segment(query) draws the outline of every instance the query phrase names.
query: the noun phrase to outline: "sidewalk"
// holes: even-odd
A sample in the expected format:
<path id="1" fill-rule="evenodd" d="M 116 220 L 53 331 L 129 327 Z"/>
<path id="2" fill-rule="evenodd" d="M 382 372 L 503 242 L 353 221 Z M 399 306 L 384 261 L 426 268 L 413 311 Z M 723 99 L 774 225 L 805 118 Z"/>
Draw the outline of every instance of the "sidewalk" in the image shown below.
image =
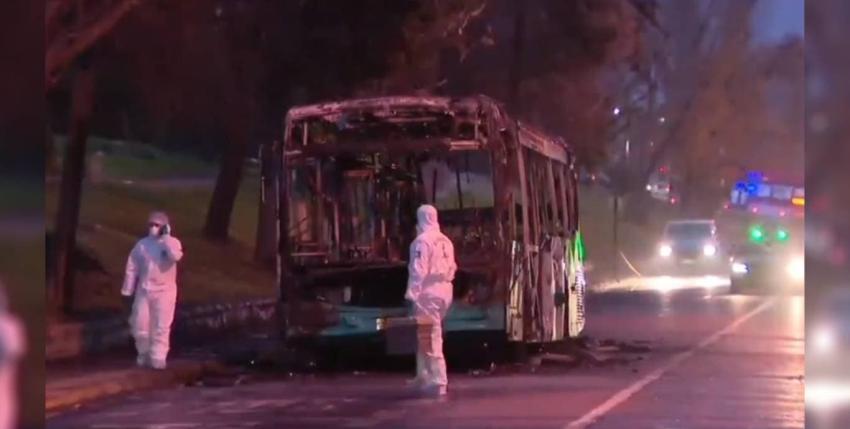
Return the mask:
<path id="1" fill-rule="evenodd" d="M 49 363 L 46 368 L 45 405 L 45 414 L 50 415 L 79 406 L 85 403 L 121 394 L 174 386 L 191 383 L 199 379 L 206 373 L 220 371 L 222 367 L 213 361 L 176 356 L 170 359 L 167 370 L 157 370 L 135 367 L 135 358 L 131 351 L 127 350 L 81 361 Z"/>

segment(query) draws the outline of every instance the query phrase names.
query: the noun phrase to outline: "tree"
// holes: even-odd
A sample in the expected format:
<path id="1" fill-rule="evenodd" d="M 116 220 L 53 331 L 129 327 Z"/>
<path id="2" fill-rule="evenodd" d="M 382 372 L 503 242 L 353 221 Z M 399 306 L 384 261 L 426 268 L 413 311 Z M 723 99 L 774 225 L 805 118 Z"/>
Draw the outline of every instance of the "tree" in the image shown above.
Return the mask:
<path id="1" fill-rule="evenodd" d="M 483 14 L 467 32 L 470 39 L 478 41 L 465 57 L 446 62 L 444 72 L 448 80 L 446 92 L 452 94 L 485 93 L 507 102 L 508 109 L 520 118 L 564 137 L 575 148 L 581 165 L 596 165 L 606 158 L 605 135 L 611 123 L 609 89 L 603 86 L 605 74 L 618 67 L 629 66 L 640 60 L 641 42 L 639 35 L 643 30 L 645 20 L 632 1 L 620 0 L 588 1 L 584 0 L 562 1 L 538 0 L 523 2 L 490 0 Z"/>
<path id="2" fill-rule="evenodd" d="M 288 38 L 293 44 L 273 47 L 279 49 L 266 64 L 283 71 L 273 72 L 271 76 L 288 75 L 287 87 L 281 88 L 278 84 L 283 80 L 272 78 L 266 85 L 266 93 L 279 95 L 270 97 L 266 110 L 271 113 L 278 127 L 288 99 L 298 104 L 332 98 L 359 97 L 406 93 L 438 93 L 445 82 L 441 74 L 441 57 L 446 51 L 467 52 L 477 42 L 468 37 L 467 29 L 485 10 L 487 3 L 483 0 L 470 1 L 456 0 L 448 1 L 426 0 L 415 2 L 378 1 L 331 3 L 313 2 L 290 12 L 296 19 Z M 260 206 L 255 251 L 256 260 L 267 263 L 273 261 L 275 232 L 274 199 L 268 197 Z M 267 180 L 263 185 L 267 197 L 275 190 Z M 272 171 L 268 164 L 270 153 L 263 157 L 264 170 Z M 291 63 L 280 63 L 278 58 L 290 58 Z"/>
<path id="3" fill-rule="evenodd" d="M 740 129 L 742 118 L 732 115 L 732 83 L 747 75 L 751 80 L 757 78 L 746 66 L 749 49 L 749 23 L 755 1 L 719 0 L 707 3 L 665 0 L 635 5 L 642 15 L 657 31 L 645 31 L 638 34 L 641 39 L 640 59 L 608 76 L 608 84 L 619 89 L 615 94 L 616 112 L 606 112 L 615 118 L 609 136 L 610 146 L 617 155 L 615 168 L 622 179 L 621 192 L 635 196 L 645 196 L 641 191 L 651 175 L 663 163 L 675 162 L 674 171 L 684 179 L 680 185 L 688 195 L 701 194 L 717 187 L 714 172 L 727 156 L 722 154 L 739 146 L 728 142 L 723 149 L 718 141 L 738 136 L 731 129 L 733 124 Z M 693 201 L 708 201 L 684 196 L 686 207 Z M 631 153 L 625 154 L 626 141 Z"/>
<path id="4" fill-rule="evenodd" d="M 110 35 L 126 16 L 145 0 L 91 0 L 74 2 L 65 0 L 46 0 L 45 17 L 46 39 L 45 68 L 45 85 L 48 91 L 54 89 L 82 55 L 88 52 L 103 39 Z"/>
<path id="5" fill-rule="evenodd" d="M 73 79 L 70 131 L 62 169 L 59 209 L 57 213 L 56 230 L 55 271 L 53 278 L 55 282 L 56 303 L 63 305 L 64 312 L 69 313 L 73 312 L 74 281 L 73 257 L 76 247 L 76 231 L 79 220 L 82 184 L 85 167 L 86 140 L 88 136 L 90 119 L 93 107 L 95 72 L 89 65 L 83 65 Z"/>
<path id="6" fill-rule="evenodd" d="M 742 63 L 740 72 L 727 82 L 727 96 L 733 113 L 729 115 L 723 127 L 718 130 L 719 147 L 724 151 L 717 159 L 718 165 L 736 163 L 767 172 L 778 172 L 785 176 L 796 178 L 802 184 L 804 166 L 803 123 L 804 90 L 803 46 L 801 38 L 794 38 L 777 45 L 751 47 L 747 55 L 748 61 Z M 731 180 L 739 177 L 725 177 Z"/>
<path id="7" fill-rule="evenodd" d="M 505 63 L 499 43 L 510 39 L 501 22 L 512 19 L 510 3 L 504 0 L 399 2 L 383 0 L 332 3 L 312 2 L 214 2 L 210 0 L 189 0 L 181 2 L 149 4 L 131 17 L 108 47 L 112 74 L 127 76 L 159 125 L 216 130 L 224 136 L 221 147 L 212 151 L 222 153 L 220 170 L 203 229 L 209 238 L 225 241 L 235 198 L 242 178 L 242 163 L 255 137 L 270 141 L 287 105 L 331 98 L 409 92 L 449 94 L 483 92 L 498 96 L 505 93 Z M 567 134 L 583 152 L 590 154 L 607 122 L 604 95 L 595 75 L 599 69 L 633 55 L 637 17 L 641 12 L 625 0 L 583 1 L 570 2 L 532 1 L 528 18 L 536 30 L 523 37 L 536 46 L 554 46 L 544 54 L 529 55 L 518 84 L 525 98 L 540 97 L 555 89 L 569 98 L 597 99 L 590 109 L 582 102 L 536 103 L 520 115 Z M 258 229 L 258 239 L 270 235 Z M 572 122 L 564 126 L 565 111 Z"/>
<path id="8" fill-rule="evenodd" d="M 103 39 L 110 35 L 122 20 L 139 4 L 141 0 L 68 1 L 60 0 L 48 0 L 46 4 L 45 25 L 46 31 L 45 84 L 48 94 L 56 90 L 64 79 L 71 77 L 72 95 L 69 137 L 65 152 L 56 229 L 57 242 L 54 261 L 47 267 L 52 273 L 54 300 L 67 312 L 73 311 L 73 256 L 75 248 L 85 162 L 86 144 L 94 100 L 96 55 L 93 51 Z M 47 138 L 48 153 L 52 153 L 52 139 Z"/>
<path id="9" fill-rule="evenodd" d="M 651 154 L 640 183 L 645 183 L 649 175 L 662 160 L 669 159 L 683 175 L 682 192 L 682 203 L 684 210 L 699 211 L 713 210 L 718 198 L 703 198 L 713 193 L 720 198 L 722 179 L 731 179 L 717 174 L 725 166 L 745 164 L 753 158 L 743 156 L 742 152 L 753 146 L 752 141 L 764 138 L 764 130 L 757 130 L 764 122 L 766 107 L 764 96 L 766 78 L 777 65 L 775 61 L 760 63 L 750 61 L 753 54 L 749 30 L 755 1 L 715 1 L 702 10 L 698 4 L 670 1 L 662 7 L 662 24 L 670 27 L 669 33 L 678 35 L 670 40 L 659 66 L 659 84 L 666 97 L 661 110 L 666 119 L 666 133 L 660 138 Z"/>
<path id="10" fill-rule="evenodd" d="M 683 209 L 701 214 L 715 210 L 731 184 L 748 169 L 761 169 L 802 179 L 802 111 L 797 106 L 802 103 L 802 46 L 800 41 L 791 40 L 778 46 L 761 47 L 751 43 L 749 24 L 752 19 L 754 2 L 718 2 L 713 29 L 695 67 L 699 79 L 676 120 L 678 127 L 672 128 L 667 143 L 676 142 L 668 154 L 683 173 L 682 196 Z M 670 89 L 683 90 L 678 85 Z"/>
<path id="11" fill-rule="evenodd" d="M 230 220 L 241 181 L 244 163 L 262 111 L 261 85 L 265 82 L 265 66 L 261 55 L 265 45 L 276 40 L 266 37 L 264 23 L 268 16 L 281 16 L 280 11 L 287 4 L 275 2 L 218 2 L 210 0 L 189 0 L 178 2 L 163 3 L 142 9 L 121 29 L 110 51 L 114 67 L 127 77 L 155 122 L 166 126 L 171 134 L 193 135 L 208 142 L 201 150 L 219 154 L 220 166 L 203 229 L 208 238 L 220 241 L 227 240 Z"/>

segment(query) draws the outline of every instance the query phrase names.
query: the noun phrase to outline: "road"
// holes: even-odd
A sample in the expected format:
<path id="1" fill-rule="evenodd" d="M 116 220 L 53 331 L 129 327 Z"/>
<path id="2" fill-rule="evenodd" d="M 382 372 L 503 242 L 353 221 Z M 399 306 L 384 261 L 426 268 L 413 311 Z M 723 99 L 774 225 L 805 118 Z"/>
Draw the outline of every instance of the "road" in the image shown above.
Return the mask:
<path id="1" fill-rule="evenodd" d="M 803 377 L 804 372 L 803 297 L 731 296 L 721 282 L 698 279 L 662 279 L 637 280 L 588 297 L 588 336 L 649 345 L 650 351 L 636 358 L 612 364 L 473 375 L 468 372 L 452 373 L 449 399 L 441 402 L 413 397 L 404 386 L 405 373 L 351 373 L 317 376 L 265 375 L 243 384 L 220 387 L 188 387 L 115 398 L 55 417 L 48 422 L 51 428 L 509 428 L 715 428 L 800 428 L 804 426 Z"/>

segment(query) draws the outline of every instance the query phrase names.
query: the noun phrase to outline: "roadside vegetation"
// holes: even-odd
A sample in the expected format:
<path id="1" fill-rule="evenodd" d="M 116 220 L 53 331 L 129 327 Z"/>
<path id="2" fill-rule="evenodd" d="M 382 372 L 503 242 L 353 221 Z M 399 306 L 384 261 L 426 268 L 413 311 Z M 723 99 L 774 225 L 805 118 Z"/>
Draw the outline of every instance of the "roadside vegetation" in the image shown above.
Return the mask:
<path id="1" fill-rule="evenodd" d="M 580 186 L 579 195 L 580 201 L 579 205 L 580 211 L 579 218 L 582 235 L 585 242 L 591 283 L 611 280 L 617 274 L 621 276 L 633 275 L 623 260 L 621 251 L 639 271 L 647 258 L 653 256 L 660 236 L 667 221 L 677 216 L 677 208 L 661 202 L 650 201 L 638 206 L 628 198 L 621 204 L 618 226 L 618 248 L 614 242 L 613 196 L 601 186 Z M 629 210 L 643 210 L 640 216 L 629 216 Z"/>
<path id="2" fill-rule="evenodd" d="M 257 172 L 250 170 L 238 193 L 230 229 L 231 238 L 226 242 L 213 242 L 203 238 L 202 231 L 206 204 L 211 196 L 215 170 L 214 165 L 136 144 L 101 142 L 92 146 L 92 151 L 101 152 L 103 175 L 98 183 L 86 182 L 81 205 L 74 302 L 77 312 L 113 311 L 121 307 L 121 298 L 119 292 L 127 256 L 135 242 L 144 234 L 146 218 L 151 210 L 165 210 L 170 216 L 175 234 L 183 243 L 186 253 L 179 272 L 179 301 L 185 303 L 206 303 L 274 296 L 273 271 L 253 261 L 253 248 L 256 231 L 259 192 Z M 47 186 L 47 211 L 49 230 L 52 231 L 57 208 L 58 184 L 52 183 Z"/>

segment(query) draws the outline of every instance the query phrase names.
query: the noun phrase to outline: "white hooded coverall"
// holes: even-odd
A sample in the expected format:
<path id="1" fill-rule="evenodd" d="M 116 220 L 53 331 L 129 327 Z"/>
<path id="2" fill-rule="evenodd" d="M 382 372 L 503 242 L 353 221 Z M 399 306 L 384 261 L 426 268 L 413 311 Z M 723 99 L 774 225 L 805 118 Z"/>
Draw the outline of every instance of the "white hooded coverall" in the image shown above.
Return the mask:
<path id="1" fill-rule="evenodd" d="M 453 281 L 457 267 L 454 255 L 454 248 L 451 240 L 440 231 L 436 208 L 430 205 L 423 205 L 417 211 L 417 229 L 418 235 L 410 247 L 409 272 L 406 299 L 413 303 L 414 314 L 420 325 L 424 325 L 425 331 L 419 338 L 417 353 L 417 379 L 427 387 L 437 387 L 444 390 L 448 383 L 447 378 L 446 365 L 443 353 L 442 322 L 451 304 L 453 295 Z"/>
<path id="2" fill-rule="evenodd" d="M 25 341 L 22 327 L 19 321 L 13 316 L 0 307 L 0 429 L 12 429 L 17 427 L 18 402 L 17 397 L 17 370 L 18 364 L 25 351 Z"/>
<path id="3" fill-rule="evenodd" d="M 131 331 L 134 337 L 139 358 L 139 363 L 148 362 L 154 366 L 164 365 L 169 351 L 170 332 L 175 312 L 177 292 L 176 276 L 177 272 L 177 262 L 183 258 L 182 246 L 179 240 L 166 234 L 160 236 L 150 235 L 142 239 L 135 245 L 128 258 L 124 283 L 121 293 L 125 296 L 134 296 L 131 315 L 129 320 Z"/>

